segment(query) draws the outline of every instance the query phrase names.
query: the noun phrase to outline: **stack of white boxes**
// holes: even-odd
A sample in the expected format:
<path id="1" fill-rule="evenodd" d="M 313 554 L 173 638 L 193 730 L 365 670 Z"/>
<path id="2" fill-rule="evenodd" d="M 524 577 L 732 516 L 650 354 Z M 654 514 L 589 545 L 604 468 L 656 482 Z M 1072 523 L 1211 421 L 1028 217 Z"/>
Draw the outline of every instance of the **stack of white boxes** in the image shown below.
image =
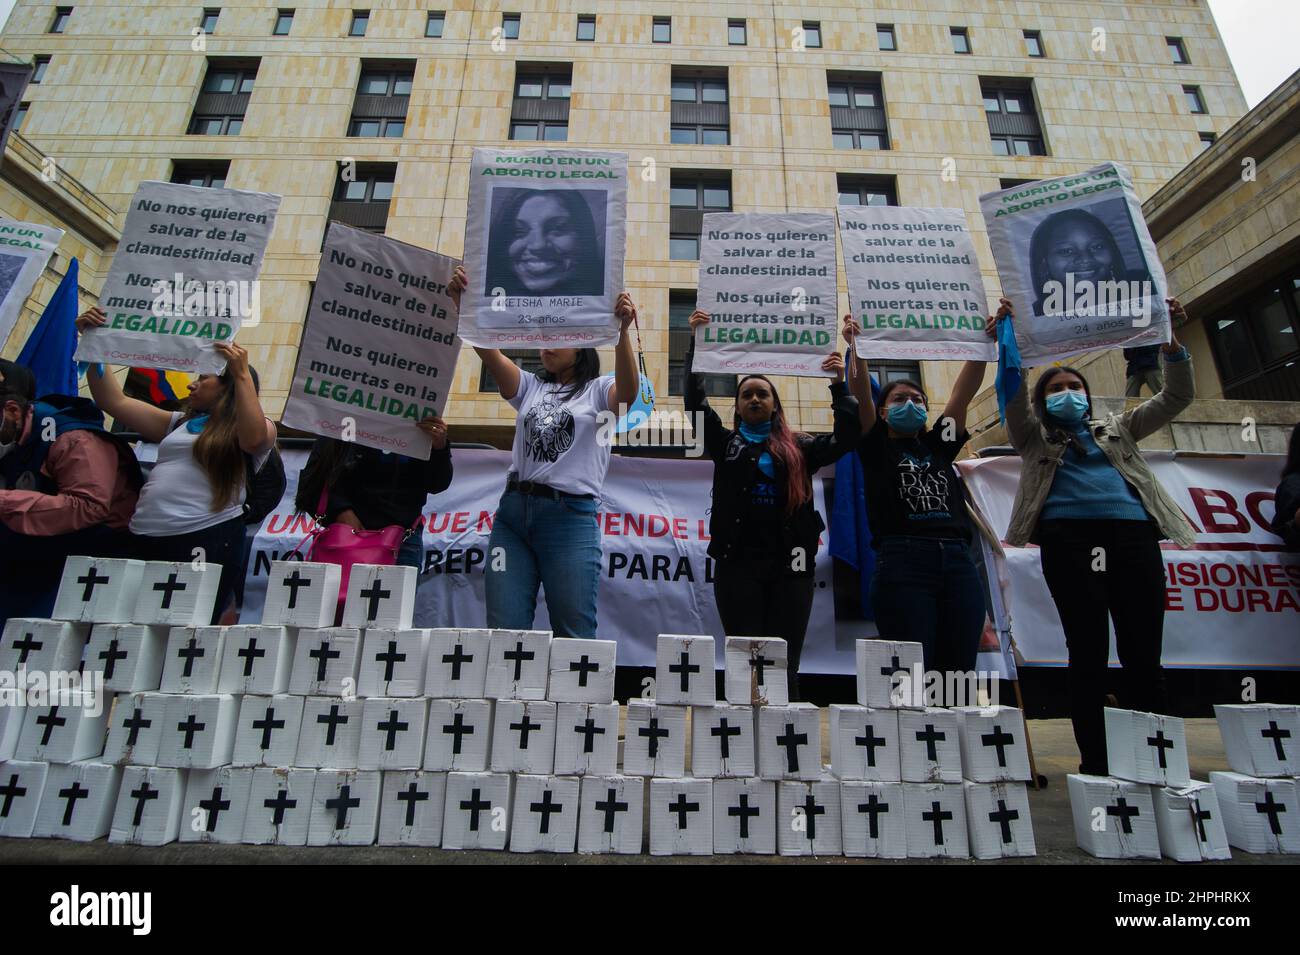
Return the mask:
<path id="1" fill-rule="evenodd" d="M 1271 704 L 1215 705 L 1216 716 L 1232 772 L 1211 772 L 1209 794 L 1216 796 L 1228 844 L 1250 853 L 1300 853 L 1300 707 Z"/>
<path id="2" fill-rule="evenodd" d="M 1160 858 L 1162 854 L 1178 861 L 1192 862 L 1230 857 L 1218 800 L 1213 786 L 1190 779 L 1183 721 L 1177 717 L 1112 708 L 1104 709 L 1109 777 L 1073 774 L 1066 777 L 1077 842 L 1084 851 L 1100 858 Z"/>

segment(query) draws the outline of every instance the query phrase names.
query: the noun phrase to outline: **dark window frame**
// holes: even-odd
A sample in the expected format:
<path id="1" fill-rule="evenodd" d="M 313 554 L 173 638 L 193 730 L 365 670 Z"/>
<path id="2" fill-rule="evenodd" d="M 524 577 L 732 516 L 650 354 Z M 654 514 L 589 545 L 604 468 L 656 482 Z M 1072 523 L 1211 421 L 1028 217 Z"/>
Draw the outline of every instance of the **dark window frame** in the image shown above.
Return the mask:
<path id="1" fill-rule="evenodd" d="M 426 19 L 425 33 L 424 34 L 425 38 L 443 38 L 445 30 L 446 11 L 439 10 L 437 11 L 428 11 Z M 436 25 L 436 33 L 434 29 Z"/>
<path id="2" fill-rule="evenodd" d="M 994 155 L 1013 157 L 1048 156 L 1047 147 L 1032 81 L 1013 81 L 1002 79 L 989 80 L 981 78 L 982 104 L 990 131 L 990 143 Z M 989 116 L 1024 117 L 1032 118 L 1033 129 L 994 132 L 994 123 Z M 1007 107 L 1007 96 L 1014 97 L 1020 108 L 1012 110 Z M 998 106 L 997 110 L 988 110 L 989 100 L 996 100 Z M 1024 151 L 1017 150 L 1017 145 L 1024 145 Z"/>
<path id="3" fill-rule="evenodd" d="M 242 133 L 242 124 L 245 118 L 244 114 L 205 114 L 192 115 L 186 135 L 223 136 L 236 136 Z M 221 127 L 219 132 L 201 131 L 198 127 L 202 125 L 206 125 L 214 121 L 219 122 Z M 232 132 L 229 127 L 234 123 L 238 123 L 240 127 Z"/>
<path id="4" fill-rule="evenodd" d="M 201 16 L 199 29 L 207 35 L 216 35 L 216 28 L 221 12 L 221 8 L 204 8 Z"/>
<path id="5" fill-rule="evenodd" d="M 1188 55 L 1184 38 L 1165 36 L 1166 46 L 1171 55 L 1171 61 L 1173 65 L 1190 65 L 1191 61 Z"/>
<path id="6" fill-rule="evenodd" d="M 747 20 L 743 18 L 737 19 L 728 19 L 727 27 L 728 45 L 737 46 L 747 46 Z M 734 39 L 733 31 L 738 29 L 740 32 L 740 40 Z"/>
<path id="7" fill-rule="evenodd" d="M 579 14 L 577 18 L 576 33 L 575 38 L 576 42 L 596 42 L 597 16 L 594 14 Z M 590 26 L 590 36 L 584 36 L 583 26 Z"/>
<path id="8" fill-rule="evenodd" d="M 1046 58 L 1046 51 L 1040 30 L 1024 30 L 1022 31 L 1026 47 L 1027 55 L 1031 58 Z M 1035 52 L 1035 44 L 1037 51 Z"/>
<path id="9" fill-rule="evenodd" d="M 804 38 L 804 47 L 807 49 L 819 49 L 823 48 L 823 38 L 822 34 L 821 21 L 802 21 L 801 26 Z M 809 35 L 815 37 L 816 42 L 809 42 Z"/>
<path id="10" fill-rule="evenodd" d="M 521 374 L 534 374 L 543 369 L 540 351 L 533 349 L 514 349 L 502 348 L 501 353 L 517 365 L 520 369 Z M 500 392 L 499 386 L 489 372 L 486 365 L 481 365 L 478 393 L 496 394 Z"/>
<path id="11" fill-rule="evenodd" d="M 1208 110 L 1200 85 L 1183 85 L 1182 89 L 1185 104 L 1192 115 L 1208 115 Z"/>
<path id="12" fill-rule="evenodd" d="M 272 36 L 289 36 L 291 33 L 296 11 L 294 8 L 281 8 L 277 9 L 272 31 Z M 281 30 L 280 28 L 282 24 L 286 24 L 285 29 Z"/>
<path id="13" fill-rule="evenodd" d="M 567 134 L 569 126 L 567 119 L 563 120 L 511 120 L 508 135 L 509 141 L 528 142 L 568 142 Z M 535 138 L 520 137 L 516 136 L 516 129 L 524 127 L 536 128 L 539 135 Z M 547 138 L 547 131 L 561 129 L 566 133 L 563 138 Z"/>
<path id="14" fill-rule="evenodd" d="M 368 9 L 353 9 L 352 16 L 349 26 L 348 37 L 364 37 L 368 31 L 368 27 L 371 11 Z M 358 32 L 358 26 L 361 28 Z"/>
<path id="15" fill-rule="evenodd" d="M 973 47 L 970 40 L 969 27 L 949 27 L 950 37 L 952 45 L 953 53 L 957 55 L 972 55 L 973 51 Z M 958 48 L 958 40 L 962 41 L 963 49 Z"/>
<path id="16" fill-rule="evenodd" d="M 675 261 L 698 261 L 701 226 L 693 230 L 673 229 L 673 210 L 704 213 L 711 212 L 728 212 L 733 210 L 734 190 L 729 172 L 702 171 L 674 171 L 670 173 L 669 238 L 669 259 Z M 695 256 L 685 257 L 672 255 L 673 242 L 692 241 L 695 247 Z M 711 205 L 706 203 L 705 191 L 726 188 L 726 205 Z M 688 205 L 673 202 L 673 192 L 694 189 L 694 201 Z"/>
<path id="17" fill-rule="evenodd" d="M 66 31 L 66 27 L 75 9 L 73 6 L 60 6 L 56 8 L 54 16 L 47 31 L 50 34 L 56 34 L 63 35 Z"/>
<path id="18" fill-rule="evenodd" d="M 1292 266 L 1248 291 L 1206 318 L 1204 324 L 1218 376 L 1226 398 L 1241 400 L 1255 400 L 1252 395 L 1241 393 L 1240 389 L 1285 369 L 1300 364 L 1300 268 Z M 1281 302 L 1297 346 L 1293 351 L 1276 354 L 1267 349 L 1256 315 L 1268 301 L 1274 291 L 1279 291 Z M 1240 323 L 1244 331 L 1252 366 L 1248 371 L 1230 377 L 1224 373 L 1229 365 L 1221 322 Z"/>
<path id="19" fill-rule="evenodd" d="M 52 60 L 52 55 L 38 55 L 33 57 L 33 71 L 32 76 L 29 82 L 32 85 L 38 85 L 42 82 Z"/>
<path id="20" fill-rule="evenodd" d="M 502 31 L 501 35 L 503 39 L 510 40 L 518 40 L 520 36 L 522 21 L 521 13 L 515 12 L 503 12 L 500 26 Z"/>
<path id="21" fill-rule="evenodd" d="M 898 48 L 895 24 L 876 24 L 877 41 L 879 51 L 884 52 L 896 52 Z M 889 36 L 889 46 L 884 46 L 880 41 L 883 34 Z"/>
<path id="22" fill-rule="evenodd" d="M 169 181 L 173 183 L 195 185 L 191 180 L 202 177 L 205 181 L 199 185 L 210 188 L 225 188 L 229 175 L 230 160 L 173 160 L 173 170 Z M 218 177 L 221 185 L 213 186 Z"/>
<path id="23" fill-rule="evenodd" d="M 17 104 L 12 125 L 13 131 L 20 131 L 31 106 L 30 101 L 22 101 Z"/>
<path id="24" fill-rule="evenodd" d="M 836 177 L 837 196 L 836 205 L 859 206 L 898 206 L 897 183 L 896 176 L 876 176 L 848 173 L 838 173 Z M 853 203 L 843 202 L 841 197 L 854 192 L 859 201 Z M 871 196 L 884 196 L 885 202 L 871 202 Z"/>
<path id="25" fill-rule="evenodd" d="M 391 202 L 391 190 L 389 198 L 375 199 L 373 194 L 377 185 L 383 182 L 395 188 L 396 164 L 383 164 L 379 166 L 369 166 L 357 165 L 357 177 L 349 182 L 342 179 L 343 169 L 341 163 L 336 178 L 336 184 L 332 199 L 336 202 L 362 204 L 385 203 Z M 365 196 L 358 199 L 347 198 L 348 188 L 356 182 L 365 181 Z M 388 173 L 392 173 L 392 178 L 386 178 Z"/>
<path id="26" fill-rule="evenodd" d="M 698 301 L 698 290 L 670 289 L 668 312 L 668 395 L 672 397 L 683 397 L 685 392 L 685 356 L 692 334 L 689 325 L 689 316 L 694 310 Z M 697 373 L 708 397 L 723 398 L 734 398 L 737 379 L 734 374 L 718 373 Z M 673 358 L 674 351 L 680 351 L 681 358 Z"/>
<path id="27" fill-rule="evenodd" d="M 652 17 L 652 43 L 666 43 L 670 44 L 672 41 L 672 17 Z M 666 36 L 660 40 L 660 32 L 661 28 L 666 30 Z"/>

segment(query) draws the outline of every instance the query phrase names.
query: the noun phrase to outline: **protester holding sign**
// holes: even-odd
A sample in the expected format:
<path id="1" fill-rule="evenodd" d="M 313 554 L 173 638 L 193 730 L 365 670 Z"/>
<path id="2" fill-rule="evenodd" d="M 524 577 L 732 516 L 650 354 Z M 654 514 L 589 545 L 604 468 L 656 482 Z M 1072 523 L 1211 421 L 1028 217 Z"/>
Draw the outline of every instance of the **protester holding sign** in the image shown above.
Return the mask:
<path id="1" fill-rule="evenodd" d="M 260 470 L 276 444 L 276 426 L 265 417 L 258 396 L 257 377 L 244 348 L 232 342 L 215 342 L 213 347 L 227 365 L 221 375 L 201 374 L 190 384 L 187 412 L 166 412 L 145 402 L 125 397 L 118 381 L 103 368 L 92 366 L 86 374 L 90 390 L 99 408 L 145 440 L 159 444 L 158 457 L 142 489 L 131 523 L 134 557 L 162 561 L 203 561 L 221 566 L 222 572 L 214 609 L 214 622 L 218 621 L 242 572 L 245 530 L 243 509 L 248 455 L 253 459 L 253 472 Z M 78 330 L 104 325 L 108 315 L 98 307 L 92 307 L 78 319 Z"/>
<path id="2" fill-rule="evenodd" d="M 1173 335 L 1162 348 L 1165 370 L 1163 391 L 1134 409 L 1094 419 L 1089 384 L 1077 370 L 1062 365 L 1046 369 L 1035 384 L 1031 400 L 1026 382 L 1006 408 L 1009 438 L 1021 457 L 1021 478 L 1005 541 L 1012 546 L 1039 544 L 1043 575 L 1059 613 L 1068 648 L 1071 713 L 1084 774 L 1108 775 L 1103 713 L 1111 621 L 1114 627 L 1117 653 L 1124 672 L 1122 707 L 1164 713 L 1161 661 L 1166 585 L 1160 541 L 1167 538 L 1186 548 L 1195 543 L 1195 530 L 1144 460 L 1137 442 L 1168 424 L 1194 400 L 1192 361 Z M 1175 321 L 1187 318 L 1176 299 L 1165 300 Z"/>
<path id="3" fill-rule="evenodd" d="M 970 551 L 972 528 L 953 462 L 970 437 L 965 426 L 969 405 L 984 379 L 986 361 L 967 360 L 955 380 L 942 415 L 928 428 L 929 398 L 918 383 L 901 378 L 881 387 L 878 403 L 872 400 L 868 361 L 856 352 L 862 331 L 852 314 L 844 316 L 844 337 L 856 349 L 848 383 L 859 401 L 862 436 L 858 449 L 864 473 L 868 520 L 877 557 L 870 592 L 875 621 L 881 638 L 921 643 L 926 670 L 959 673 L 974 672 L 986 613 L 984 589 Z M 985 334 L 993 336 L 995 318 L 985 319 Z M 1009 302 L 1002 300 L 999 316 L 1009 312 Z"/>
<path id="4" fill-rule="evenodd" d="M 485 583 L 488 628 L 530 629 L 534 620 L 539 583 L 544 588 L 551 627 L 556 636 L 587 638 L 596 636 L 596 603 L 602 551 L 597 515 L 601 490 L 609 466 L 611 447 L 601 422 L 635 400 L 639 383 L 638 362 L 626 329 L 636 318 L 636 307 L 625 290 L 616 299 L 614 315 L 620 326 L 614 379 L 600 376 L 600 358 L 593 348 L 542 348 L 543 371 L 527 375 L 497 349 L 474 347 L 502 395 L 518 412 L 512 452 L 512 468 L 492 525 Z M 464 267 L 457 267 L 448 289 L 457 305 L 470 280 Z"/>
<path id="5" fill-rule="evenodd" d="M 823 358 L 819 370 L 834 377 L 830 385 L 834 418 L 833 433 L 814 437 L 789 428 L 776 389 L 766 375 L 743 375 L 737 387 L 731 429 L 708 404 L 702 380 L 693 373 L 694 336 L 685 361 L 685 411 L 703 418 L 704 448 L 714 464 L 709 554 L 714 560 L 714 594 L 726 636 L 776 636 L 787 641 L 787 677 L 790 700 L 799 700 L 798 669 L 815 592 L 814 561 L 824 523 L 814 506 L 812 475 L 853 448 L 857 441 L 857 404 L 843 382 L 843 357 L 834 352 Z M 710 314 L 698 309 L 689 317 L 692 333 L 710 323 Z"/>
<path id="6" fill-rule="evenodd" d="M 121 557 L 129 546 L 128 526 L 143 479 L 133 452 L 124 440 L 103 430 L 103 414 L 88 399 L 50 394 L 36 401 L 35 378 L 28 368 L 0 359 L 0 582 L 0 624 L 10 617 L 46 617 L 52 611 L 64 561 L 68 556 Z"/>

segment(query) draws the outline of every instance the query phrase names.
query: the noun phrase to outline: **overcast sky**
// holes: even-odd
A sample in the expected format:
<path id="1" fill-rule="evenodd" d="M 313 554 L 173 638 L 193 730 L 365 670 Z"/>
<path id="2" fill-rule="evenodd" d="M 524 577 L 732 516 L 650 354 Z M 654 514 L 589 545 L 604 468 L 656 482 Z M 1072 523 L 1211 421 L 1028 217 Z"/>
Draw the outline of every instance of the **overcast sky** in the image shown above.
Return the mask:
<path id="1" fill-rule="evenodd" d="M 1253 107 L 1300 66 L 1300 0 L 1208 0 L 1215 17 L 1249 105 Z M 7 20 L 16 0 L 0 0 L 0 24 Z"/>

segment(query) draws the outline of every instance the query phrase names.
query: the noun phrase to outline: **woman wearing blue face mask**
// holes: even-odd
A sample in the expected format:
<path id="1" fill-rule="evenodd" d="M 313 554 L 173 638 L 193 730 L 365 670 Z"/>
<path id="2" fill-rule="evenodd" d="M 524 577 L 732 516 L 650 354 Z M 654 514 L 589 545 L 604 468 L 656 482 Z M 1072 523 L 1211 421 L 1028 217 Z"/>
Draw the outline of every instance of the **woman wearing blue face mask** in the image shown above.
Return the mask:
<path id="1" fill-rule="evenodd" d="M 1119 703 L 1126 708 L 1157 712 L 1164 711 L 1161 656 L 1166 587 L 1160 540 L 1168 538 L 1184 548 L 1195 543 L 1195 531 L 1146 463 L 1136 443 L 1171 422 L 1194 398 L 1193 366 L 1185 350 L 1173 335 L 1161 349 L 1164 365 L 1164 390 L 1139 406 L 1119 414 L 1097 416 L 1086 379 L 1072 367 L 1051 367 L 1042 372 L 1031 393 L 1025 383 L 1007 408 L 1007 432 L 1022 461 L 1021 478 L 1006 539 L 1011 546 L 1038 543 L 1044 578 L 1058 610 L 1067 643 L 1071 713 L 1083 774 L 1108 774 L 1103 711 L 1106 692 L 1110 623 L 1114 624 L 1117 654 L 1124 670 Z M 1167 300 L 1175 325 L 1187 319 L 1176 299 Z"/>
<path id="2" fill-rule="evenodd" d="M 981 385 L 987 362 L 966 361 L 954 382 L 942 415 L 929 426 L 929 399 L 918 383 L 897 379 L 883 385 L 877 403 L 872 401 L 867 360 L 855 355 L 848 383 L 858 399 L 862 434 L 858 449 L 864 472 L 868 521 L 877 555 L 870 595 L 874 617 L 881 638 L 921 643 L 927 671 L 973 672 L 985 618 L 984 590 L 969 550 L 972 530 L 953 462 L 970 436 L 964 428 L 969 404 Z M 844 334 L 851 346 L 860 328 L 851 316 L 845 316 Z M 986 331 L 991 335 L 997 317 L 987 321 Z M 1010 305 L 1004 301 L 999 316 L 1006 313 Z"/>

